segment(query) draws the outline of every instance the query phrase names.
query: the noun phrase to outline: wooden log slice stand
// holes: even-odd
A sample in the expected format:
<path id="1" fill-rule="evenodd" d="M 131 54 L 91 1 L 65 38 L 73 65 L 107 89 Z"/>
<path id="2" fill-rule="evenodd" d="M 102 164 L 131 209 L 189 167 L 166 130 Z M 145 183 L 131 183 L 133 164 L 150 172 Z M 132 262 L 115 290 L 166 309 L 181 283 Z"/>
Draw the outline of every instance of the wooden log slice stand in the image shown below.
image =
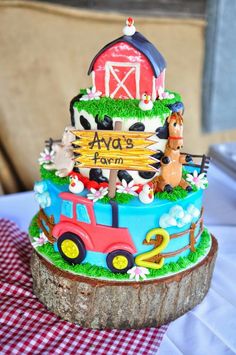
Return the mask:
<path id="1" fill-rule="evenodd" d="M 31 260 L 31 267 L 33 278 L 33 289 L 35 294 L 42 303 L 51 311 L 62 318 L 86 328 L 97 328 L 101 329 L 110 328 L 115 328 L 120 329 L 131 328 L 135 329 L 149 327 L 156 327 L 174 320 L 191 309 L 202 301 L 209 289 L 215 262 L 218 247 L 216 239 L 212 236 L 212 246 L 207 256 L 196 265 L 189 269 L 172 276 L 166 277 L 156 280 L 149 280 L 142 282 L 107 281 L 75 275 L 58 269 L 34 251 Z"/>

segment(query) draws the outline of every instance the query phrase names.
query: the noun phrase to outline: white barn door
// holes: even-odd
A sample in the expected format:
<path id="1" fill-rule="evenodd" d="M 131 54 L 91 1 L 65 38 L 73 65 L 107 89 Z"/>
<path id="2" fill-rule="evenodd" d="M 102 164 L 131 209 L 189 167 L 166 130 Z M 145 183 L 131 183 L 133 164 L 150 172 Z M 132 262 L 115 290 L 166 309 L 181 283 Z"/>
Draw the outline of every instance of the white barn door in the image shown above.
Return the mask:
<path id="1" fill-rule="evenodd" d="M 113 62 L 107 61 L 105 67 L 105 96 L 113 98 L 119 90 L 122 89 L 130 99 L 135 99 L 133 98 L 140 99 L 140 63 L 120 62 Z M 134 74 L 135 80 L 135 98 L 127 84 L 130 78 Z M 119 72 L 119 77 L 117 74 L 117 68 Z M 111 86 L 111 78 L 113 83 L 113 86 Z M 114 84 L 115 81 L 115 86 Z"/>

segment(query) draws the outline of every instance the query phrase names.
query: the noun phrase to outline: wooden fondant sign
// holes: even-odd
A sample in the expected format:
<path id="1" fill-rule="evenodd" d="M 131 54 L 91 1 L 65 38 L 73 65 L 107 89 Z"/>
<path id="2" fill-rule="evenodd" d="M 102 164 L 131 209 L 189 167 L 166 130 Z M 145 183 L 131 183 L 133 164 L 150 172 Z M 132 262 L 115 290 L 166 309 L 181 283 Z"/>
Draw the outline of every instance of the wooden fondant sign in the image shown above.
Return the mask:
<path id="1" fill-rule="evenodd" d="M 92 168 L 99 168 L 113 170 L 129 170 L 152 171 L 156 171 L 156 168 L 152 166 L 157 160 L 150 155 L 155 153 L 150 147 L 156 142 L 151 139 L 154 133 L 134 132 L 94 130 L 87 131 L 85 130 L 77 130 L 72 132 L 78 139 L 73 142 L 74 148 L 73 150 L 76 155 L 75 161 L 79 163 L 79 167 Z"/>

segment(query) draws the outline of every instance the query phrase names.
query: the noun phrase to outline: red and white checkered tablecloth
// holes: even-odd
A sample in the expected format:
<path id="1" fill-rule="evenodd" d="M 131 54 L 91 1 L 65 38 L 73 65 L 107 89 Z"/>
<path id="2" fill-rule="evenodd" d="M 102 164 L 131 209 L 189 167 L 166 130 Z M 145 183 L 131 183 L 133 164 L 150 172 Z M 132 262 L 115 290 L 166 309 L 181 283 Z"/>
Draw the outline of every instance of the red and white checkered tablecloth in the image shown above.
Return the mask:
<path id="1" fill-rule="evenodd" d="M 37 299 L 32 292 L 32 281 L 29 264 L 31 250 L 31 246 L 26 233 L 22 232 L 14 223 L 4 219 L 0 219 L 0 331 L 0 354 L 67 354 L 89 354 L 93 355 L 102 354 L 123 354 L 127 355 L 136 354 L 156 354 L 166 330 L 168 326 L 163 326 L 159 328 L 148 328 L 140 330 L 102 330 L 84 329 L 76 325 L 63 320 L 47 310 Z"/>

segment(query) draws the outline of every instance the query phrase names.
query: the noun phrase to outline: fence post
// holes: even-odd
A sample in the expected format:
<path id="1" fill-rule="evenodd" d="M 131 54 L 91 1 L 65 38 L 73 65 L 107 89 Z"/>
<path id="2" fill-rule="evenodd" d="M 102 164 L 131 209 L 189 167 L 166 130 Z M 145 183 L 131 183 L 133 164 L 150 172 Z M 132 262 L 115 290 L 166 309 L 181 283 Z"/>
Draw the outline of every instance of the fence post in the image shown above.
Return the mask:
<path id="1" fill-rule="evenodd" d="M 196 250 L 194 244 L 195 246 L 195 238 L 194 234 L 196 227 L 196 223 L 192 223 L 190 229 L 190 249 L 193 253 Z"/>

